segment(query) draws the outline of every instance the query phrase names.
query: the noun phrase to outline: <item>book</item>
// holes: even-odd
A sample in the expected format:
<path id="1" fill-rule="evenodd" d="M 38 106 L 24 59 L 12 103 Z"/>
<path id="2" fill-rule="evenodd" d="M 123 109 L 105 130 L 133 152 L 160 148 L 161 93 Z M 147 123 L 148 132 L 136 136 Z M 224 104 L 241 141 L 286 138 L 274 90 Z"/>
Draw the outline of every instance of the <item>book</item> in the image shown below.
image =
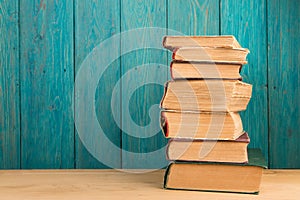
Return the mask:
<path id="1" fill-rule="evenodd" d="M 168 49 L 172 51 L 179 48 L 184 47 L 213 47 L 234 48 L 241 48 L 240 44 L 238 42 L 234 36 L 165 36 L 163 39 L 163 46 Z"/>
<path id="2" fill-rule="evenodd" d="M 258 194 L 260 186 L 263 168 L 266 168 L 266 163 L 260 150 L 258 149 L 248 149 L 248 158 L 249 162 L 244 164 L 230 163 L 204 162 L 171 162 L 165 172 L 164 183 L 164 189 L 188 190 L 211 191 L 229 192 L 246 193 Z"/>
<path id="3" fill-rule="evenodd" d="M 238 80 L 191 80 L 187 81 L 183 80 L 176 80 L 167 82 L 165 89 L 164 95 L 160 104 L 161 108 L 166 110 L 189 111 L 228 112 L 235 112 L 245 110 L 250 100 L 252 91 L 252 85 L 242 82 Z"/>
<path id="4" fill-rule="evenodd" d="M 223 79 L 242 79 L 240 72 L 242 66 L 241 64 L 231 63 L 220 63 L 198 62 L 189 62 L 185 61 L 181 62 L 176 61 L 172 61 L 170 65 L 170 70 L 172 79 L 218 79 L 216 78 Z"/>
<path id="5" fill-rule="evenodd" d="M 173 55 L 172 56 L 173 60 L 182 61 L 202 61 L 216 63 L 214 62 L 227 63 L 245 64 L 247 63 L 246 58 L 249 52 L 249 50 L 244 48 L 234 48 L 234 49 L 203 47 L 183 47 L 173 51 Z"/>
<path id="6" fill-rule="evenodd" d="M 205 139 L 201 140 L 197 139 L 173 139 L 169 140 L 167 147 L 167 151 L 166 152 L 168 160 L 185 161 L 191 161 L 214 162 L 225 162 L 240 163 L 244 163 L 248 162 L 247 151 L 247 147 L 250 141 L 248 135 L 245 131 L 244 134 L 235 140 L 217 140 Z"/>
<path id="7" fill-rule="evenodd" d="M 239 113 L 235 112 L 179 112 L 167 110 L 161 110 L 160 124 L 163 132 L 166 138 L 174 138 L 197 139 L 204 139 L 235 140 L 243 134 L 243 127 L 241 119 Z"/>

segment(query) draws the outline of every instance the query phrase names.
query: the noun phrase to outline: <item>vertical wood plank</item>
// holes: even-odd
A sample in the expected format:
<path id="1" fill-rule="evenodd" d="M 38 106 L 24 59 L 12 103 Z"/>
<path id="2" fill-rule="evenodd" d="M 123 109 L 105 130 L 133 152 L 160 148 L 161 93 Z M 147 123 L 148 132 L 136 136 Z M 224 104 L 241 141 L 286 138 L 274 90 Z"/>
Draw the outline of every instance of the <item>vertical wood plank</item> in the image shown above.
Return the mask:
<path id="1" fill-rule="evenodd" d="M 105 40 L 119 33 L 120 27 L 120 1 L 95 0 L 97 1 L 91 0 L 86 1 L 76 0 L 75 7 L 75 50 L 76 54 L 75 59 L 76 71 L 78 71 L 82 62 L 91 51 L 98 45 Z M 118 59 L 110 65 L 105 71 L 98 84 L 95 96 L 95 101 L 97 117 L 102 129 L 107 137 L 117 148 L 121 148 L 120 141 L 121 143 L 121 132 L 113 117 L 111 106 L 112 92 L 116 83 L 120 77 L 120 61 Z M 105 168 L 110 167 L 99 161 L 91 154 L 83 144 L 78 134 L 76 136 L 76 168 Z M 118 153 L 107 152 L 107 156 L 110 156 L 113 161 L 118 168 L 121 168 L 121 149 Z M 120 52 L 120 47 L 118 46 L 112 49 L 104 49 L 108 55 L 113 51 Z M 117 107 L 116 110 L 120 110 L 120 100 L 113 106 Z M 91 61 L 91 63 L 97 67 L 107 67 L 105 66 L 98 66 L 96 62 Z M 102 147 L 98 147 L 101 149 L 106 150 Z M 97 145 L 96 144 L 87 144 L 90 145 Z M 119 122 L 120 120 L 120 113 L 119 115 Z"/>
<path id="2" fill-rule="evenodd" d="M 168 28 L 181 32 L 186 35 L 219 35 L 219 0 L 187 0 L 189 1 L 183 0 L 168 0 Z"/>
<path id="3" fill-rule="evenodd" d="M 130 132 L 123 129 L 122 136 L 122 146 L 123 150 L 122 157 L 122 168 L 155 168 L 166 163 L 164 152 L 158 153 L 165 145 L 167 141 L 159 129 L 159 111 L 158 106 L 163 94 L 163 86 L 156 84 L 146 84 L 147 80 L 153 79 L 167 81 L 167 68 L 161 69 L 162 65 L 166 65 L 167 54 L 163 51 L 158 49 L 138 49 L 125 55 L 127 48 L 134 48 L 135 43 L 127 41 L 121 36 L 121 52 L 122 80 L 121 84 L 122 108 L 122 127 L 130 127 Z M 162 43 L 162 38 L 157 38 L 153 35 L 148 35 L 149 31 L 148 27 L 166 27 L 166 0 L 155 0 L 151 1 L 143 0 L 134 1 L 128 0 L 121 0 L 121 32 L 139 28 L 144 28 L 141 34 L 135 36 L 137 40 L 141 42 L 143 47 L 150 41 L 160 44 Z M 132 95 L 128 90 L 129 86 L 137 86 L 141 78 L 145 81 L 144 85 L 136 89 Z M 140 65 L 150 64 L 151 62 L 156 64 L 147 66 L 149 68 L 140 67 Z M 131 120 L 138 126 L 136 127 L 130 126 Z M 143 129 L 140 127 L 145 127 L 153 122 L 153 126 Z M 157 157 L 149 156 L 156 154 L 153 152 L 158 152 Z M 127 112 L 126 104 L 129 104 L 129 111 Z M 133 73 L 127 76 L 126 73 Z M 156 103 L 156 107 L 152 107 Z"/>
<path id="4" fill-rule="evenodd" d="M 269 85 L 269 105 L 270 147 L 270 164 L 271 168 L 300 168 L 300 133 L 299 129 L 300 119 L 300 111 L 299 107 L 300 99 L 300 72 L 299 68 L 300 58 L 300 24 L 299 20 L 300 16 L 300 3 L 296 0 L 285 1 L 275 0 L 270 0 L 268 3 L 268 69 L 269 77 L 268 81 Z"/>
<path id="5" fill-rule="evenodd" d="M 21 111 L 22 115 L 21 124 L 22 131 L 21 138 L 21 147 L 22 155 L 21 162 L 22 168 L 74 168 L 74 126 L 72 114 L 72 93 L 74 78 L 73 53 L 73 4 L 72 0 L 62 1 L 46 1 L 40 0 L 30 1 L 20 0 L 20 17 L 21 43 L 20 47 L 21 65 Z"/>
<path id="6" fill-rule="evenodd" d="M 19 102 L 19 31 L 18 22 L 19 8 L 17 0 L 1 0 L 0 3 L 0 71 L 0 169 L 16 169 L 20 168 L 20 117 Z"/>
<path id="7" fill-rule="evenodd" d="M 168 20 L 167 25 L 169 29 L 177 31 L 185 35 L 219 35 L 220 32 L 219 27 L 219 0 L 168 0 Z M 171 54 L 172 53 L 168 52 L 168 59 L 171 63 Z M 171 79 L 169 72 L 168 74 L 168 79 Z"/>
<path id="8" fill-rule="evenodd" d="M 241 113 L 244 129 L 248 132 L 251 141 L 249 146 L 261 148 L 266 159 L 268 158 L 268 117 L 267 94 L 267 68 L 266 29 L 267 22 L 266 15 L 266 0 L 242 1 L 237 1 L 221 0 L 220 13 L 221 11 L 221 35 L 234 35 L 243 47 L 247 48 L 251 51 L 247 58 L 248 64 L 243 67 L 241 73 L 244 82 L 247 82 L 253 85 L 252 97 L 246 111 L 242 112 Z"/>

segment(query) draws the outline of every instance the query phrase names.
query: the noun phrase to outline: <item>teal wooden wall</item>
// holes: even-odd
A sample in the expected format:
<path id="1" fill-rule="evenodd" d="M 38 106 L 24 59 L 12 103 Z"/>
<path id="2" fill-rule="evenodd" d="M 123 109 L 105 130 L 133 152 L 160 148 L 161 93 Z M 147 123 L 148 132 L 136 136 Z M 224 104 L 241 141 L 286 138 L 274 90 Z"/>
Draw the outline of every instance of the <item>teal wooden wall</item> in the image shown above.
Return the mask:
<path id="1" fill-rule="evenodd" d="M 247 0 L 243 1 L 215 0 L 90 0 L 83 1 L 77 0 L 58 1 L 49 0 L 0 0 L 0 169 L 65 168 L 102 168 L 113 167 L 120 168 L 153 167 L 153 163 L 161 162 L 163 167 L 166 162 L 159 150 L 163 148 L 167 141 L 160 132 L 156 133 L 159 119 L 157 106 L 163 93 L 163 87 L 158 83 L 167 81 L 170 76 L 167 66 L 170 61 L 170 53 L 157 47 L 162 43 L 159 34 L 172 34 L 176 32 L 187 35 L 234 35 L 244 47 L 249 48 L 251 52 L 248 57 L 248 63 L 241 72 L 245 82 L 253 83 L 253 96 L 246 111 L 242 113 L 244 127 L 249 133 L 251 140 L 250 146 L 261 148 L 271 168 L 300 168 L 300 131 L 298 127 L 300 123 L 300 72 L 299 68 L 300 56 L 300 3 L 296 0 Z M 81 93 L 77 93 L 75 81 L 80 69 L 86 58 L 99 44 L 113 36 L 115 43 L 107 48 L 102 57 L 89 63 L 92 67 L 86 77 L 87 83 L 96 71 L 97 64 L 101 61 L 116 56 L 103 73 L 97 85 L 94 101 L 96 117 L 106 136 L 117 150 L 112 151 L 108 148 L 103 148 L 105 155 L 112 160 L 113 166 L 99 160 L 84 146 L 73 120 L 81 117 L 76 108 L 76 100 L 82 98 Z M 145 28 L 138 31 L 132 41 L 127 39 L 125 34 L 119 34 L 138 28 Z M 130 88 L 143 80 L 149 84 L 139 86 L 131 95 Z M 139 45 L 153 48 L 141 48 L 128 52 L 137 45 L 137 40 Z M 152 35 L 149 27 L 160 27 Z M 97 140 L 91 139 L 89 145 L 97 146 Z M 87 135 L 94 130 L 85 129 Z M 161 154 L 154 157 L 156 151 Z"/>

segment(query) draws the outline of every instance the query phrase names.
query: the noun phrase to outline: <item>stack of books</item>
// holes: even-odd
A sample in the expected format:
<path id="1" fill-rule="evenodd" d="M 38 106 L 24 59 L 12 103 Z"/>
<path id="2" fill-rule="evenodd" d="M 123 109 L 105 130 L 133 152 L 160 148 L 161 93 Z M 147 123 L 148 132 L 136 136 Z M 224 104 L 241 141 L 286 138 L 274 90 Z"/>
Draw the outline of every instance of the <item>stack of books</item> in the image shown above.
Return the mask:
<path id="1" fill-rule="evenodd" d="M 252 85 L 242 82 L 240 74 L 241 66 L 247 63 L 246 58 L 249 49 L 242 48 L 234 36 L 165 36 L 163 46 L 173 52 L 170 68 L 172 80 L 166 83 L 164 95 L 161 102 L 161 126 L 166 138 L 170 138 L 167 148 L 167 157 L 171 162 L 168 167 L 165 174 L 164 187 L 168 189 L 196 190 L 253 193 L 258 193 L 263 169 L 266 165 L 259 149 L 247 149 L 250 140 L 243 127 L 239 112 L 245 110 L 250 100 L 252 91 Z"/>

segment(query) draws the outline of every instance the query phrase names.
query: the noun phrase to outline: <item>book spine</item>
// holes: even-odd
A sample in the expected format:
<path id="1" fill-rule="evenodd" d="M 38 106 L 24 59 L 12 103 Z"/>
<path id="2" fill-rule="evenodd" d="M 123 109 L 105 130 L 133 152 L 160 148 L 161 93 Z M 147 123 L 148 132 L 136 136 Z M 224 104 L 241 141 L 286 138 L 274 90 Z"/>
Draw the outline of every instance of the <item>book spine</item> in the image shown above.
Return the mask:
<path id="1" fill-rule="evenodd" d="M 168 87 L 168 82 L 166 82 L 164 90 L 164 93 L 162 98 L 160 102 L 160 108 L 163 108 L 163 103 L 165 99 Z"/>
<path id="2" fill-rule="evenodd" d="M 169 156 L 169 147 L 172 140 L 173 139 L 169 139 L 169 140 L 166 146 L 166 160 L 171 161 L 170 157 Z"/>
<path id="3" fill-rule="evenodd" d="M 167 40 L 167 36 L 164 36 L 163 38 L 163 42 L 162 43 L 163 47 L 168 49 L 166 45 L 168 44 L 166 44 Z"/>
<path id="4" fill-rule="evenodd" d="M 172 59 L 175 60 L 175 56 L 176 56 L 174 51 L 172 54 Z"/>
<path id="5" fill-rule="evenodd" d="M 165 137 L 167 138 L 169 137 L 169 133 L 168 130 L 169 132 L 168 128 L 169 130 L 168 125 L 168 120 L 165 114 L 164 115 L 164 111 L 161 111 L 161 114 L 160 123 L 162 131 Z"/>
<path id="6" fill-rule="evenodd" d="M 166 35 L 163 39 L 162 46 L 163 44 L 163 47 L 171 51 L 174 51 L 175 47 L 171 45 L 168 44 L 168 38 Z"/>
<path id="7" fill-rule="evenodd" d="M 168 187 L 167 186 L 168 178 L 170 171 L 171 165 L 174 163 L 170 163 L 167 168 L 165 172 L 164 179 L 164 181 L 163 188 L 167 189 Z"/>
<path id="8" fill-rule="evenodd" d="M 176 54 L 179 49 L 180 48 L 175 48 L 174 50 L 173 48 L 172 59 L 172 60 L 176 60 L 175 57 L 176 59 Z"/>
<path id="9" fill-rule="evenodd" d="M 173 67 L 173 60 L 170 64 L 170 74 L 172 79 L 174 80 Z"/>

